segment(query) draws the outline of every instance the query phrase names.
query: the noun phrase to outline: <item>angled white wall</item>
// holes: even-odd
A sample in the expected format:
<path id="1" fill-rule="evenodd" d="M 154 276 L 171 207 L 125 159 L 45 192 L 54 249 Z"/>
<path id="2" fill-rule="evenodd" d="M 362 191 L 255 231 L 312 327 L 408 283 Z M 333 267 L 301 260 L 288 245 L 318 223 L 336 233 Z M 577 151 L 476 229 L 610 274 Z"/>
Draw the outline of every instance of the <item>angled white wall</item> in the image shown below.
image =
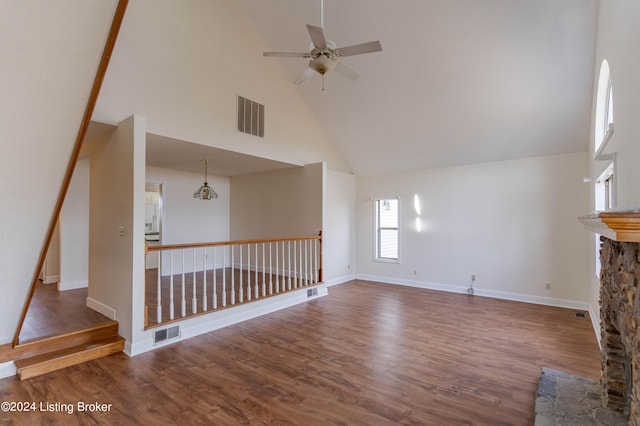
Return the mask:
<path id="1" fill-rule="evenodd" d="M 144 117 L 133 116 L 120 123 L 115 130 L 90 143 L 91 170 L 90 185 L 89 287 L 87 303 L 90 307 L 119 322 L 119 334 L 130 343 L 133 337 L 133 330 L 141 329 L 144 321 L 144 243 L 145 137 Z"/>
<path id="2" fill-rule="evenodd" d="M 588 253 L 589 237 L 575 219 L 589 206 L 588 187 L 581 181 L 588 168 L 587 153 L 534 158 L 357 178 L 356 206 L 357 210 L 357 275 L 362 278 L 380 279 L 413 285 L 463 291 L 469 286 L 472 273 L 477 276 L 476 286 L 478 294 L 564 305 L 576 302 L 580 307 L 589 301 Z M 374 221 L 372 197 L 401 197 L 400 264 L 373 262 Z M 545 290 L 546 283 L 551 283 L 551 290 Z M 415 199 L 419 200 L 420 208 L 415 207 Z"/>
<path id="3" fill-rule="evenodd" d="M 129 5 L 93 119 L 102 122 L 115 123 L 134 113 L 145 114 L 149 132 L 160 135 L 300 165 L 325 161 L 330 169 L 349 171 L 348 166 L 323 129 L 301 100 L 295 89 L 274 60 L 261 56 L 266 47 L 255 27 L 238 2 L 233 0 L 136 0 Z M 236 94 L 266 105 L 265 139 L 238 132 L 236 128 Z"/>
<path id="4" fill-rule="evenodd" d="M 9 342 L 12 338 L 34 274 L 50 220 L 96 73 L 117 4 L 116 0 L 69 0 L 52 5 L 27 1 L 0 1 L 0 56 L 2 60 L 2 76 L 0 82 L 0 139 L 2 146 L 0 161 L 0 193 L 3 197 L 0 212 L 0 291 L 4 295 L 0 300 L 0 344 Z"/>

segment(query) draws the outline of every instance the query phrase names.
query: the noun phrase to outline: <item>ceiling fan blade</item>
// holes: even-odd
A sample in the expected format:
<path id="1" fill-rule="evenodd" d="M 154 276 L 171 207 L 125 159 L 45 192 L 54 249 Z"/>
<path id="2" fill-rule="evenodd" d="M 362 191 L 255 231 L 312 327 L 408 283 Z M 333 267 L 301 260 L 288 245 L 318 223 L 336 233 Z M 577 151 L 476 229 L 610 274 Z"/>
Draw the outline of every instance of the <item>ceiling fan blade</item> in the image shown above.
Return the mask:
<path id="1" fill-rule="evenodd" d="M 308 31 L 311 39 L 313 43 L 316 48 L 323 49 L 327 48 L 326 40 L 324 35 L 323 28 L 311 25 L 306 25 Z"/>
<path id="2" fill-rule="evenodd" d="M 374 41 L 355 45 L 353 45 L 335 49 L 337 53 L 341 56 L 351 56 L 355 55 L 375 52 L 382 51 L 382 49 L 380 41 Z"/>
<path id="3" fill-rule="evenodd" d="M 300 84 L 305 82 L 308 78 L 312 76 L 315 71 L 311 68 L 307 67 L 298 77 L 294 82 L 294 84 Z"/>
<path id="4" fill-rule="evenodd" d="M 362 75 L 350 67 L 341 62 L 337 62 L 337 64 L 335 70 L 341 74 L 346 77 L 354 80 L 360 77 Z"/>
<path id="5" fill-rule="evenodd" d="M 263 52 L 263 56 L 272 57 L 295 57 L 306 58 L 310 57 L 309 53 L 295 52 Z"/>

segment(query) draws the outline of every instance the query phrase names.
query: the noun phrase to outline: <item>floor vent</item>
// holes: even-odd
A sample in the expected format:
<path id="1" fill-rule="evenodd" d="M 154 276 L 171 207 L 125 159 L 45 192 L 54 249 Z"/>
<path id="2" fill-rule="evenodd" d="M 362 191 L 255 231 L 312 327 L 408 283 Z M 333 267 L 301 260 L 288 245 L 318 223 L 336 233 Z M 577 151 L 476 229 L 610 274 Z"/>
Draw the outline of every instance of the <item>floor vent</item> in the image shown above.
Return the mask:
<path id="1" fill-rule="evenodd" d="M 264 138 L 264 128 L 265 106 L 263 105 L 238 95 L 237 98 L 237 127 L 238 131 Z"/>
<path id="2" fill-rule="evenodd" d="M 578 311 L 577 313 L 576 311 L 576 316 L 579 317 L 585 318 L 585 312 L 582 312 Z"/>
<path id="3" fill-rule="evenodd" d="M 154 336 L 154 343 L 159 343 L 166 340 L 174 338 L 179 337 L 179 326 L 174 326 L 169 328 L 155 331 Z"/>
<path id="4" fill-rule="evenodd" d="M 311 297 L 316 296 L 318 295 L 318 291 L 317 288 L 307 289 L 307 297 Z"/>

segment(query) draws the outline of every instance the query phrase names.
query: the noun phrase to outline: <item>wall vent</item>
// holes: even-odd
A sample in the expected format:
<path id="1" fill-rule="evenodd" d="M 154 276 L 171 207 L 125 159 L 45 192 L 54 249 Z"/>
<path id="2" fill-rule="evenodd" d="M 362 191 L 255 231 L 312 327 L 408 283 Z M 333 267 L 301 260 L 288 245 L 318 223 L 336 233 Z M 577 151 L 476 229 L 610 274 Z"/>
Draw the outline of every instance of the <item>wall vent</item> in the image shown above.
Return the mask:
<path id="1" fill-rule="evenodd" d="M 157 343 L 174 338 L 179 337 L 180 333 L 179 332 L 179 326 L 174 326 L 169 328 L 155 331 L 154 336 L 154 344 Z"/>
<path id="2" fill-rule="evenodd" d="M 311 297 L 319 295 L 318 294 L 318 290 L 317 288 L 307 289 L 307 297 Z"/>
<path id="3" fill-rule="evenodd" d="M 264 137 L 264 128 L 265 106 L 263 105 L 238 95 L 237 98 L 237 127 L 238 131 L 253 135 L 255 136 Z"/>

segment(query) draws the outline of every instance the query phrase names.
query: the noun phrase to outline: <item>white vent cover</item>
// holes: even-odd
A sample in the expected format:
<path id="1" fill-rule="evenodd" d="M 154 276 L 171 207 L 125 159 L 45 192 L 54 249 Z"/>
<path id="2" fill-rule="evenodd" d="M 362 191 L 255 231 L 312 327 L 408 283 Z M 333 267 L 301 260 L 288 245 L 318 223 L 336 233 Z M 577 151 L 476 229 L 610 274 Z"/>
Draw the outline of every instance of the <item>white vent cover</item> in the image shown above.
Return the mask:
<path id="1" fill-rule="evenodd" d="M 307 297 L 313 297 L 318 295 L 318 290 L 317 288 L 307 289 Z"/>
<path id="2" fill-rule="evenodd" d="M 264 123 L 265 109 L 264 105 L 258 103 L 250 100 L 238 95 L 237 98 L 237 127 L 238 131 L 253 135 L 255 136 L 264 137 Z"/>
<path id="3" fill-rule="evenodd" d="M 154 336 L 154 343 L 158 343 L 164 341 L 174 338 L 179 337 L 180 333 L 179 332 L 179 326 L 178 325 L 165 329 L 155 331 Z"/>

